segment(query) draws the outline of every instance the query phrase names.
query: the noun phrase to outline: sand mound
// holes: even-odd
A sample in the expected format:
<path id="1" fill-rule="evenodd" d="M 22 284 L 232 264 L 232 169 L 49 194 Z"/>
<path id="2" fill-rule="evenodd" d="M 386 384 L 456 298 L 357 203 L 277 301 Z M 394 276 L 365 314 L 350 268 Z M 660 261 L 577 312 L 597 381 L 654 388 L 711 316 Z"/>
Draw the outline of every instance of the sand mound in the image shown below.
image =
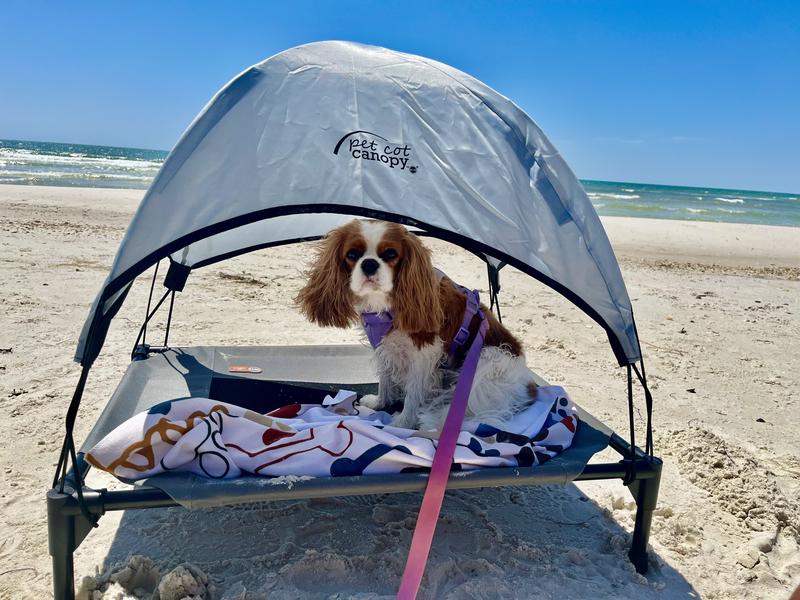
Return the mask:
<path id="1" fill-rule="evenodd" d="M 777 484 L 775 474 L 753 456 L 742 449 L 727 443 L 723 439 L 708 431 L 695 427 L 670 434 L 669 452 L 675 456 L 681 469 L 687 471 L 687 480 L 708 492 L 718 504 L 737 519 L 749 530 L 777 535 L 783 528 L 800 543 L 800 531 L 796 528 L 800 522 L 800 503 L 795 499 L 787 498 Z"/>
<path id="2" fill-rule="evenodd" d="M 794 495 L 787 495 L 781 487 L 774 471 L 753 454 L 702 428 L 691 427 L 684 430 L 670 432 L 661 440 L 664 455 L 672 457 L 687 480 L 708 494 L 711 500 L 730 516 L 728 526 L 737 528 L 744 543 L 730 554 L 731 569 L 736 572 L 741 583 L 759 582 L 776 591 L 796 580 L 800 574 L 800 504 Z M 704 535 L 702 525 L 686 516 L 681 516 L 668 525 L 653 528 L 661 541 L 666 537 L 686 556 L 695 556 L 701 552 Z"/>
<path id="3" fill-rule="evenodd" d="M 211 600 L 213 596 L 213 585 L 209 583 L 209 577 L 196 567 L 188 563 L 179 565 L 164 576 L 158 584 L 157 593 L 153 595 L 153 600 Z"/>
<path id="4" fill-rule="evenodd" d="M 159 570 L 152 559 L 138 555 L 133 555 L 125 562 L 116 564 L 101 575 L 85 578 L 77 595 L 78 600 L 214 600 L 218 597 L 214 586 L 204 572 L 197 567 L 188 563 L 178 565 L 162 577 Z M 244 595 L 234 596 L 238 600 L 254 600 L 254 597 L 247 595 L 246 591 L 242 590 Z"/>

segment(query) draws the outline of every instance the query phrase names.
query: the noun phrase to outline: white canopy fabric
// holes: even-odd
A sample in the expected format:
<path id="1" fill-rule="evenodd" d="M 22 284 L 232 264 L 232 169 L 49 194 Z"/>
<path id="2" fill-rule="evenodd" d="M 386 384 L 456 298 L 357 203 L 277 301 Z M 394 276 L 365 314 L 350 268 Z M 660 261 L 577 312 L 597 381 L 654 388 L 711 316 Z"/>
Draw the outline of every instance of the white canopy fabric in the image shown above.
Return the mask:
<path id="1" fill-rule="evenodd" d="M 565 295 L 605 328 L 620 365 L 633 363 L 641 357 L 629 299 L 616 259 L 600 221 L 580 183 L 537 125 L 516 105 L 473 77 L 437 61 L 376 47 L 347 42 L 318 42 L 284 51 L 244 71 L 217 94 L 184 133 L 147 192 L 122 241 L 111 270 L 91 310 L 79 342 L 76 360 L 91 363 L 101 348 L 109 322 L 119 308 L 133 279 L 164 256 L 191 268 L 250 249 L 319 236 L 356 215 L 399 221 L 519 268 Z"/>

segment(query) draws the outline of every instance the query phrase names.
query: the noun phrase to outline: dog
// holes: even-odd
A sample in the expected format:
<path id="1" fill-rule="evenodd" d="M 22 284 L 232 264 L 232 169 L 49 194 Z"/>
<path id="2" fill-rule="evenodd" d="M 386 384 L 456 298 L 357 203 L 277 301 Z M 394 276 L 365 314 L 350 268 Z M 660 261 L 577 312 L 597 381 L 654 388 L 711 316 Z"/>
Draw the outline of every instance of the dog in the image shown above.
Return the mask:
<path id="1" fill-rule="evenodd" d="M 402 403 L 402 410 L 393 417 L 392 426 L 434 431 L 440 430 L 449 408 L 458 374 L 458 367 L 480 325 L 479 317 L 474 317 L 470 326 L 470 340 L 455 357 L 456 365 L 443 365 L 452 341 L 462 325 L 467 301 L 465 293 L 447 277 L 438 275 L 432 264 L 431 253 L 418 237 L 399 224 L 373 220 L 355 220 L 332 230 L 319 243 L 316 254 L 306 274 L 308 280 L 295 299 L 296 305 L 309 320 L 321 326 L 347 328 L 360 322 L 361 313 L 389 313 L 393 319 L 391 329 L 375 348 L 375 360 L 379 379 L 378 394 L 361 397 L 360 404 L 376 410 L 387 410 Z M 468 401 L 466 418 L 501 429 L 515 414 L 536 400 L 536 385 L 533 374 L 527 367 L 520 342 L 494 316 L 485 306 L 480 305 L 489 325 Z"/>

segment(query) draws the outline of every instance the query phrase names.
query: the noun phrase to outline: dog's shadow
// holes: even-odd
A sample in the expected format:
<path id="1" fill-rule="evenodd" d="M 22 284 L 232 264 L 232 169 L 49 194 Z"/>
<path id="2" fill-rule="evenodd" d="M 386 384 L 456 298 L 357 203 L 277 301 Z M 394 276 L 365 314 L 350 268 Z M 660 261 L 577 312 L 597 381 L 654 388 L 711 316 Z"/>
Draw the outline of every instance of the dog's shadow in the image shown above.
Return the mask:
<path id="1" fill-rule="evenodd" d="M 120 571 L 132 554 L 151 558 L 161 576 L 182 563 L 191 563 L 207 574 L 221 598 L 303 598 L 392 597 L 396 592 L 422 496 L 419 492 L 262 503 L 191 511 L 179 507 L 125 512 L 101 569 L 107 574 Z M 648 577 L 638 575 L 626 556 L 631 535 L 574 484 L 563 486 L 508 487 L 450 491 L 446 495 L 419 598 L 688 598 L 699 596 L 682 575 L 651 551 Z"/>

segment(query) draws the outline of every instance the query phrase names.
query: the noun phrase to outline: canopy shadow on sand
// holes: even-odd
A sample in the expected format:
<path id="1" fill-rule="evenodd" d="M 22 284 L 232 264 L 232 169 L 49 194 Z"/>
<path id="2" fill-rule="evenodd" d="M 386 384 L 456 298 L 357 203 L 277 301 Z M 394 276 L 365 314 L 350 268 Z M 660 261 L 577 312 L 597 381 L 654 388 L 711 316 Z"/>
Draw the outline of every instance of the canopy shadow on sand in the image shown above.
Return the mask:
<path id="1" fill-rule="evenodd" d="M 164 574 L 181 563 L 191 563 L 206 573 L 221 593 L 244 589 L 272 598 L 292 597 L 327 598 L 338 593 L 345 597 L 395 597 L 421 496 L 418 492 L 399 494 L 275 502 L 188 511 L 182 508 L 125 511 L 101 569 L 105 572 L 126 562 L 132 554 L 150 557 Z M 606 511 L 584 495 L 575 484 L 564 485 L 451 491 L 446 497 L 420 597 L 566 598 L 570 597 L 668 599 L 697 597 L 697 592 L 677 571 L 651 550 L 648 579 L 638 575 L 626 556 L 630 535 Z"/>

